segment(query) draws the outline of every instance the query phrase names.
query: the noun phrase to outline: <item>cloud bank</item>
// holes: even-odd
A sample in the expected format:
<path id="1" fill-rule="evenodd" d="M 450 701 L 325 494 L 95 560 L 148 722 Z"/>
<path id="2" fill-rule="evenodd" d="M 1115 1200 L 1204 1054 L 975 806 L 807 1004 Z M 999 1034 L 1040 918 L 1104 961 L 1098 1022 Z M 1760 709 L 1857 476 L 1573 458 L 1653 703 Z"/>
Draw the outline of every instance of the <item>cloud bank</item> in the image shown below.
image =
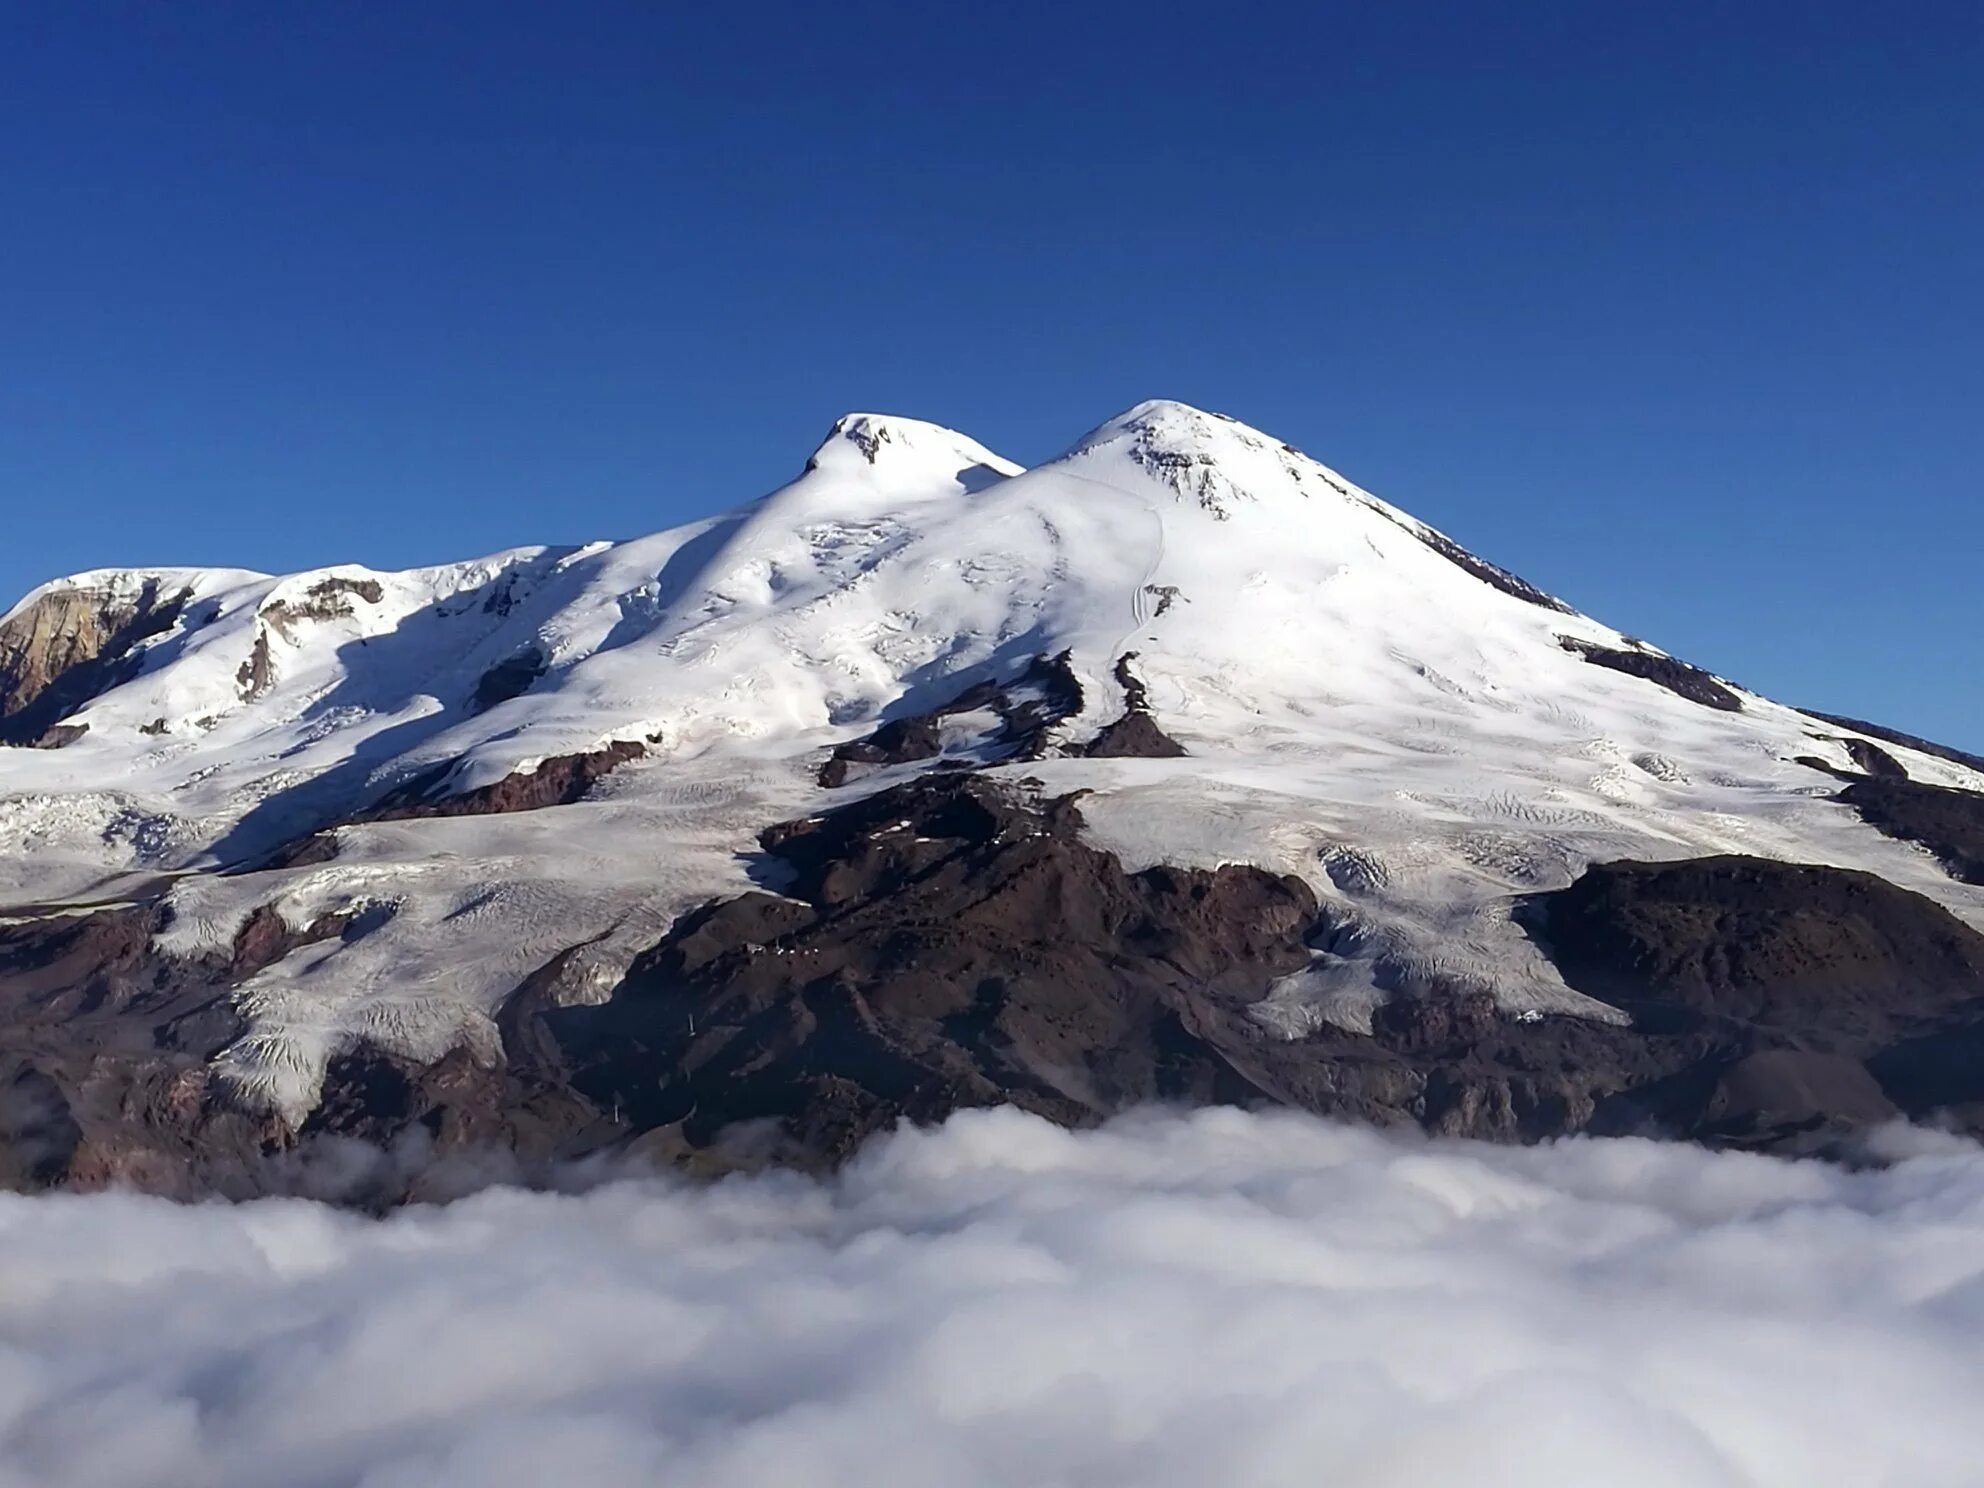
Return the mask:
<path id="1" fill-rule="evenodd" d="M 830 1183 L 773 1174 L 698 1190 L 647 1180 L 563 1196 L 504 1189 L 375 1222 L 302 1200 L 188 1208 L 131 1196 L 0 1198 L 0 1484 L 408 1487 L 690 1484 L 712 1488 L 914 1485 L 1402 1488 L 1433 1483 L 1658 1485 L 1973 1485 L 1984 1479 L 1984 1153 L 1933 1143 L 1885 1170 L 1855 1172 L 1634 1141 L 1575 1141 L 1529 1151 L 1427 1143 L 1292 1116 L 1221 1111 L 1145 1115 L 1075 1135 L 1011 1111 L 979 1112 L 881 1142 Z"/>

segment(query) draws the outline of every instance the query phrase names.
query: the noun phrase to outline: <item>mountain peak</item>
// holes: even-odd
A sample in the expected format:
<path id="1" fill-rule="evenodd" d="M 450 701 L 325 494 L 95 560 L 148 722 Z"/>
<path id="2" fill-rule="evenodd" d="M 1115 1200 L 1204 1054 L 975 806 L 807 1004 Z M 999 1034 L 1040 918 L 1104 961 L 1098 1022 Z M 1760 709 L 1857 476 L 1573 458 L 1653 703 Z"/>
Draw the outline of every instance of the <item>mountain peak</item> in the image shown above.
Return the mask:
<path id="1" fill-rule="evenodd" d="M 1268 436 L 1223 414 L 1205 410 L 1177 400 L 1149 398 L 1098 425 L 1077 441 L 1070 453 L 1088 450 L 1132 438 L 1148 445 L 1172 448 L 1209 448 L 1236 434 L 1272 444 Z"/>
<path id="2" fill-rule="evenodd" d="M 1292 446 L 1231 417 L 1174 400 L 1158 399 L 1144 401 L 1095 427 L 1060 458 L 1071 466 L 1127 465 L 1222 520 L 1264 501 L 1278 506 L 1281 498 L 1300 499 L 1329 489 L 1342 497 L 1353 497 L 1354 487 Z"/>
<path id="3" fill-rule="evenodd" d="M 823 470 L 918 481 L 948 476 L 969 492 L 1022 472 L 1023 467 L 994 453 L 966 435 L 940 425 L 904 417 L 868 412 L 848 412 L 835 421 L 827 437 L 807 460 L 807 471 Z"/>

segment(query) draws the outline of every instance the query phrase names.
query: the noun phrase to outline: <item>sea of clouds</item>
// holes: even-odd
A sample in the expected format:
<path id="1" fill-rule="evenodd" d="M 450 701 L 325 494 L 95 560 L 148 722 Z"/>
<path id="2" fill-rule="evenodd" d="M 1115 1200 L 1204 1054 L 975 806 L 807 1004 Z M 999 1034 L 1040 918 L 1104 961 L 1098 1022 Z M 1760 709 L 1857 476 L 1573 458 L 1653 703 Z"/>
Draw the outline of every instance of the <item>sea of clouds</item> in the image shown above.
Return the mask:
<path id="1" fill-rule="evenodd" d="M 977 1112 L 881 1141 L 830 1182 L 774 1174 L 694 1188 L 647 1179 L 562 1195 L 502 1189 L 376 1221 L 300 1199 L 189 1207 L 133 1196 L 0 1198 L 0 1482 L 11 1488 L 328 1485 L 404 1488 L 667 1484 L 744 1488 L 1138 1485 L 1143 1488 L 1676 1485 L 1972 1485 L 1984 1483 L 1984 1152 L 1918 1136 L 1892 1167 L 1851 1170 L 1635 1141 L 1573 1141 L 1527 1150 L 1419 1141 L 1283 1114 L 1146 1114 L 1077 1135 L 1011 1111 Z"/>

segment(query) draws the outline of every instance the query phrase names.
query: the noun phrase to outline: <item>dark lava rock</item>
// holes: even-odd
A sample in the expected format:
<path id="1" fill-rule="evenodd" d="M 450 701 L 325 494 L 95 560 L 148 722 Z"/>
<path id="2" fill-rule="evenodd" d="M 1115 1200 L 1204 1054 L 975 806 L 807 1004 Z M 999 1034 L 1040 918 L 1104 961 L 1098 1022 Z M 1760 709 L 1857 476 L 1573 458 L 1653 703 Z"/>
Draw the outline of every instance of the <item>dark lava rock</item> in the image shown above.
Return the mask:
<path id="1" fill-rule="evenodd" d="M 970 775 L 932 775 L 822 816 L 769 829 L 762 845 L 791 872 L 791 899 L 752 893 L 690 914 L 636 964 L 608 1003 L 547 1013 L 580 1090 L 640 1125 L 679 1123 L 694 1145 L 710 1145 L 732 1124 L 772 1121 L 793 1154 L 831 1162 L 900 1118 L 936 1119 L 960 1107 L 1009 1101 L 1067 1123 L 1085 1123 L 1144 1100 L 1266 1099 L 1199 1031 L 1206 1020 L 1244 1011 L 1274 978 L 1302 966 L 1317 904 L 1305 884 L 1249 867 L 1127 873 L 1113 857 L 1083 843 L 1073 800 L 1039 803 Z"/>
<path id="2" fill-rule="evenodd" d="M 1137 653 L 1128 652 L 1118 659 L 1113 672 L 1125 695 L 1125 714 L 1103 728 L 1077 752 L 1086 758 L 1183 758 L 1188 752 L 1161 729 L 1150 712 L 1147 687 L 1131 667 Z"/>
<path id="3" fill-rule="evenodd" d="M 1971 884 L 1984 884 L 1984 794 L 1929 785 L 1900 778 L 1871 778 L 1851 783 L 1835 798 L 1854 809 L 1867 823 L 1889 837 L 1916 843 L 1932 852 L 1951 876 Z"/>
<path id="4" fill-rule="evenodd" d="M 246 1191 L 233 1177 L 256 1160 L 266 1133 L 258 1119 L 224 1109 L 213 1100 L 208 1060 L 243 1030 L 227 1001 L 225 967 L 161 957 L 150 946 L 160 921 L 155 907 L 131 906 L 0 926 L 0 1178 L 13 1187 L 126 1185 L 187 1196 Z"/>
<path id="5" fill-rule="evenodd" d="M 885 722 L 863 739 L 837 745 L 818 773 L 818 784 L 836 789 L 849 781 L 854 765 L 879 767 L 920 761 L 936 757 L 940 753 L 939 728 L 940 712 Z"/>
<path id="6" fill-rule="evenodd" d="M 1164 732 L 1148 712 L 1133 709 L 1103 728 L 1079 752 L 1085 758 L 1162 758 L 1185 757 L 1187 750 Z"/>
<path id="7" fill-rule="evenodd" d="M 1891 1035 L 1910 1018 L 1938 1014 L 1966 998 L 1984 994 L 1984 939 L 1935 903 L 1867 873 L 1738 857 L 1718 857 L 1670 863 L 1616 863 L 1592 867 L 1567 889 L 1537 899 L 1535 924 L 1568 982 L 1579 990 L 1627 1010 L 1645 1027 L 1737 1026 L 1770 1029 L 1811 1046 L 1864 1048 Z"/>
<path id="8" fill-rule="evenodd" d="M 633 741 L 616 741 L 597 750 L 545 759 L 532 770 L 515 772 L 486 786 L 450 794 L 446 786 L 456 766 L 442 765 L 393 790 L 370 809 L 351 819 L 357 823 L 520 812 L 576 803 L 598 782 L 617 768 L 646 754 L 646 745 Z"/>
<path id="9" fill-rule="evenodd" d="M 1827 742 L 1841 744 L 1858 773 L 1842 770 L 1815 756 L 1796 756 L 1795 762 L 1830 775 L 1837 779 L 1852 781 L 1864 776 L 1904 780 L 1909 778 L 1905 768 L 1891 756 L 1877 746 L 1865 740 L 1824 735 L 1816 737 Z"/>
<path id="10" fill-rule="evenodd" d="M 257 626 L 255 639 L 249 656 L 236 671 L 237 692 L 244 702 L 253 701 L 266 692 L 275 680 L 272 652 L 267 631 Z"/>
<path id="11" fill-rule="evenodd" d="M 372 909 L 343 911 L 322 915 L 305 927 L 291 927 L 271 904 L 259 906 L 251 912 L 235 935 L 228 967 L 229 975 L 237 981 L 281 960 L 300 947 L 334 939 L 352 940 L 376 928 L 394 915 L 393 905 L 382 903 Z"/>
<path id="12" fill-rule="evenodd" d="M 303 943 L 366 932 L 365 917 L 327 916 L 301 931 L 288 928 L 270 908 L 252 913 L 224 958 L 174 958 L 156 951 L 152 939 L 163 926 L 157 906 L 135 905 L 0 925 L 0 1188 L 127 1186 L 184 1198 L 295 1193 L 372 1206 L 443 1195 L 464 1183 L 551 1176 L 550 1167 L 575 1149 L 599 1148 L 611 1135 L 582 1136 L 600 1120 L 583 1099 L 534 1078 L 526 1059 L 504 1069 L 480 1066 L 463 1050 L 423 1067 L 361 1049 L 332 1061 L 321 1107 L 298 1132 L 269 1116 L 238 1108 L 215 1076 L 212 1060 L 247 1030 L 231 999 L 238 981 Z"/>
<path id="13" fill-rule="evenodd" d="M 261 617 L 280 631 L 287 633 L 289 626 L 297 621 L 348 618 L 355 614 L 354 600 L 376 605 L 384 599 L 384 586 L 376 579 L 354 579 L 334 575 L 320 579 L 299 599 L 279 599 L 263 607 Z"/>
<path id="14" fill-rule="evenodd" d="M 1906 780 L 1908 776 L 1906 769 L 1890 755 L 1875 745 L 1863 739 L 1846 738 L 1841 741 L 1853 763 L 1869 776 Z"/>
<path id="15" fill-rule="evenodd" d="M 1900 731 L 1846 716 L 1826 714 L 1812 710 L 1800 710 L 1810 717 L 1956 763 L 1984 774 L 1984 757 L 1920 738 Z"/>
<path id="16" fill-rule="evenodd" d="M 1572 987 L 1632 1012 L 1637 1032 L 1675 1068 L 1667 1075 L 1618 1092 L 1594 1113 L 1593 1130 L 1670 1130 L 1710 1141 L 1816 1150 L 1897 1110 L 1920 1116 L 1984 1094 L 1984 1080 L 1947 1079 L 1942 1042 L 1984 1025 L 1984 938 L 1939 906 L 1870 874 L 1736 857 L 1657 864 L 1619 863 L 1595 866 L 1569 888 L 1532 901 L 1529 924 Z"/>
<path id="17" fill-rule="evenodd" d="M 1559 636 L 1559 642 L 1565 650 L 1581 655 L 1587 662 L 1655 683 L 1692 702 L 1721 711 L 1741 711 L 1741 699 L 1711 673 L 1678 659 L 1650 652 L 1617 650 L 1576 638 Z"/>
<path id="18" fill-rule="evenodd" d="M 1047 731 L 1080 710 L 1084 698 L 1066 651 L 1052 656 L 1036 656 L 1009 682 L 985 681 L 972 685 L 940 705 L 925 712 L 886 722 L 864 738 L 836 746 L 816 777 L 821 785 L 834 789 L 851 782 L 858 767 L 874 768 L 933 759 L 940 755 L 940 724 L 946 718 L 989 709 L 1000 718 L 1000 729 L 992 742 L 994 758 L 1000 762 L 1041 758 L 1047 751 Z"/>
<path id="19" fill-rule="evenodd" d="M 482 712 L 525 693 L 545 674 L 549 665 L 548 658 L 539 650 L 531 648 L 507 658 L 488 669 L 479 679 L 471 701 L 472 711 Z"/>
<path id="20" fill-rule="evenodd" d="M 988 709 L 996 712 L 1002 723 L 992 743 L 990 762 L 1031 761 L 1056 751 L 1047 738 L 1048 730 L 1079 712 L 1085 699 L 1066 652 L 1049 657 L 1036 657 L 1012 683 L 978 683 L 932 711 L 886 722 L 864 738 L 837 746 L 818 772 L 819 783 L 830 788 L 841 787 L 869 769 L 937 759 L 941 755 L 940 724 L 947 717 Z M 1087 758 L 1180 757 L 1187 752 L 1164 732 L 1149 712 L 1145 687 L 1130 667 L 1136 653 L 1126 653 L 1116 664 L 1115 675 L 1125 692 L 1126 712 L 1082 746 L 1060 746 L 1060 751 Z"/>

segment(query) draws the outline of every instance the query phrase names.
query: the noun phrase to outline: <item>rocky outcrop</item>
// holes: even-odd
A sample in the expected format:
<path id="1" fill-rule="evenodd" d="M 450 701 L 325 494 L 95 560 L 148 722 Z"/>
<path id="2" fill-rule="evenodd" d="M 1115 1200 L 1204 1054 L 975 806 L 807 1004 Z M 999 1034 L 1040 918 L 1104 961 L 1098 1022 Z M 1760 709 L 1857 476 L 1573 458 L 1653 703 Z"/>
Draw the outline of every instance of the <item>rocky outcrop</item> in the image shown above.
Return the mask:
<path id="1" fill-rule="evenodd" d="M 1934 903 L 1863 872 L 1727 857 L 1658 864 L 1623 863 L 1595 866 L 1570 887 L 1532 903 L 1529 923 L 1572 987 L 1629 1011 L 1647 1048 L 1661 1050 L 1666 1073 L 1617 1088 L 1594 1112 L 1594 1129 L 1656 1131 L 1743 1145 L 1816 1149 L 1896 1112 L 1924 1116 L 1949 1103 L 1934 1081 L 1920 1076 L 1919 1050 L 1979 1025 L 1984 1012 L 1984 938 Z"/>
<path id="2" fill-rule="evenodd" d="M 267 692 L 276 680 L 276 676 L 268 631 L 258 627 L 250 653 L 237 670 L 235 676 L 238 694 L 242 702 L 253 702 Z"/>
<path id="3" fill-rule="evenodd" d="M 1984 794 L 1933 786 L 1901 778 L 1886 776 L 1853 781 L 1836 798 L 1853 809 L 1870 825 L 1888 836 L 1914 843 L 1932 852 L 1951 876 L 1968 883 L 1984 885 Z"/>
<path id="4" fill-rule="evenodd" d="M 182 615 L 188 595 L 171 591 L 156 577 L 132 585 L 67 583 L 49 587 L 0 622 L 0 744 L 32 744 L 49 737 L 60 721 L 105 691 L 134 676 L 139 662 L 132 653 L 141 643 L 169 631 Z M 57 735 L 50 743 L 69 742 Z"/>
<path id="5" fill-rule="evenodd" d="M 1135 874 L 1081 840 L 1076 800 L 1039 802 L 968 775 L 937 775 L 882 792 L 822 817 L 771 828 L 762 843 L 789 874 L 788 895 L 750 894 L 695 911 L 637 963 L 609 1002 L 547 1015 L 579 1089 L 637 1126 L 677 1125 L 696 1148 L 717 1144 L 740 1123 L 770 1123 L 783 1150 L 804 1161 L 833 1161 L 899 1118 L 934 1119 L 960 1107 L 1010 1101 L 1068 1123 L 1086 1123 L 1140 1101 L 1266 1099 L 1204 1034 L 1207 1021 L 1237 1018 L 1278 977 L 1304 964 L 1317 903 L 1302 882 L 1243 866 L 1202 873 L 1162 868 Z"/>
<path id="6" fill-rule="evenodd" d="M 185 958 L 162 955 L 153 944 L 164 918 L 159 906 L 138 904 L 81 913 L 56 912 L 0 925 L 0 1188 L 123 1186 L 185 1198 L 295 1193 L 373 1206 L 439 1196 L 494 1179 L 545 1179 L 567 1154 L 605 1146 L 612 1131 L 574 1143 L 573 1135 L 604 1123 L 576 1094 L 530 1081 L 520 1068 L 483 1066 L 462 1050 L 421 1066 L 361 1046 L 332 1061 L 320 1107 L 299 1129 L 237 1105 L 212 1064 L 247 1028 L 232 999 L 238 983 L 302 944 L 366 932 L 371 912 L 327 916 L 299 929 L 266 905 L 249 916 L 224 956 Z"/>
<path id="7" fill-rule="evenodd" d="M 1048 752 L 1048 730 L 1081 710 L 1084 695 L 1066 653 L 1050 656 L 1037 656 L 1011 681 L 982 680 L 928 711 L 886 721 L 866 737 L 836 746 L 818 773 L 819 783 L 830 788 L 845 785 L 874 768 L 933 759 L 942 753 L 941 735 L 945 721 L 979 713 L 990 713 L 999 721 L 982 746 L 991 760 L 1033 760 Z"/>
<path id="8" fill-rule="evenodd" d="M 378 605 L 384 598 L 384 586 L 376 579 L 357 579 L 333 575 L 315 581 L 301 594 L 275 599 L 261 607 L 260 618 L 272 630 L 287 640 L 293 640 L 303 622 L 349 618 L 356 615 L 356 604 Z"/>
<path id="9" fill-rule="evenodd" d="M 944 722 L 987 711 L 998 718 L 998 728 L 976 745 L 976 755 L 959 757 L 958 763 L 1030 761 L 1062 753 L 1086 758 L 1179 757 L 1186 753 L 1151 717 L 1146 688 L 1131 668 L 1134 652 L 1120 656 L 1113 671 L 1125 694 L 1125 712 L 1084 744 L 1057 743 L 1049 732 L 1082 710 L 1085 695 L 1066 654 L 1034 658 L 1011 683 L 980 682 L 932 710 L 886 721 L 865 737 L 836 746 L 818 773 L 819 783 L 830 788 L 845 785 L 877 768 L 937 759 L 944 754 Z"/>
<path id="10" fill-rule="evenodd" d="M 1581 655 L 1587 662 L 1655 683 L 1691 702 L 1721 711 L 1739 711 L 1742 706 L 1740 698 L 1711 673 L 1684 661 L 1651 651 L 1613 649 L 1574 637 L 1558 637 L 1565 650 Z"/>
<path id="11" fill-rule="evenodd" d="M 160 913 L 155 906 L 133 905 L 80 914 L 58 914 L 0 927 L 0 1180 L 14 1187 L 125 1185 L 189 1197 L 207 1193 L 247 1195 L 259 1187 L 248 1175 L 274 1132 L 266 1121 L 233 1109 L 222 1099 L 208 1061 L 243 1030 L 229 1002 L 225 966 L 160 957 L 151 948 Z"/>
<path id="12" fill-rule="evenodd" d="M 471 701 L 472 711 L 482 712 L 524 694 L 545 674 L 549 666 L 549 658 L 538 648 L 532 647 L 509 657 L 489 668 L 479 679 Z"/>
<path id="13" fill-rule="evenodd" d="M 1901 731 L 1847 716 L 1827 714 L 1809 710 L 1802 710 L 1809 717 L 1955 763 L 1984 774 L 1984 757 L 1949 746 L 1933 742 Z"/>
<path id="14" fill-rule="evenodd" d="M 1187 751 L 1160 728 L 1150 709 L 1147 686 L 1132 669 L 1136 653 L 1130 652 L 1119 658 L 1114 669 L 1115 678 L 1124 691 L 1125 710 L 1122 716 L 1102 728 L 1078 753 L 1087 758 L 1172 758 L 1185 756 Z"/>
<path id="15" fill-rule="evenodd" d="M 647 752 L 644 744 L 634 741 L 614 741 L 598 749 L 544 760 L 529 771 L 517 771 L 487 785 L 453 793 L 447 789 L 454 765 L 440 766 L 395 789 L 373 807 L 352 819 L 361 822 L 512 813 L 576 803 L 603 777 Z"/>

